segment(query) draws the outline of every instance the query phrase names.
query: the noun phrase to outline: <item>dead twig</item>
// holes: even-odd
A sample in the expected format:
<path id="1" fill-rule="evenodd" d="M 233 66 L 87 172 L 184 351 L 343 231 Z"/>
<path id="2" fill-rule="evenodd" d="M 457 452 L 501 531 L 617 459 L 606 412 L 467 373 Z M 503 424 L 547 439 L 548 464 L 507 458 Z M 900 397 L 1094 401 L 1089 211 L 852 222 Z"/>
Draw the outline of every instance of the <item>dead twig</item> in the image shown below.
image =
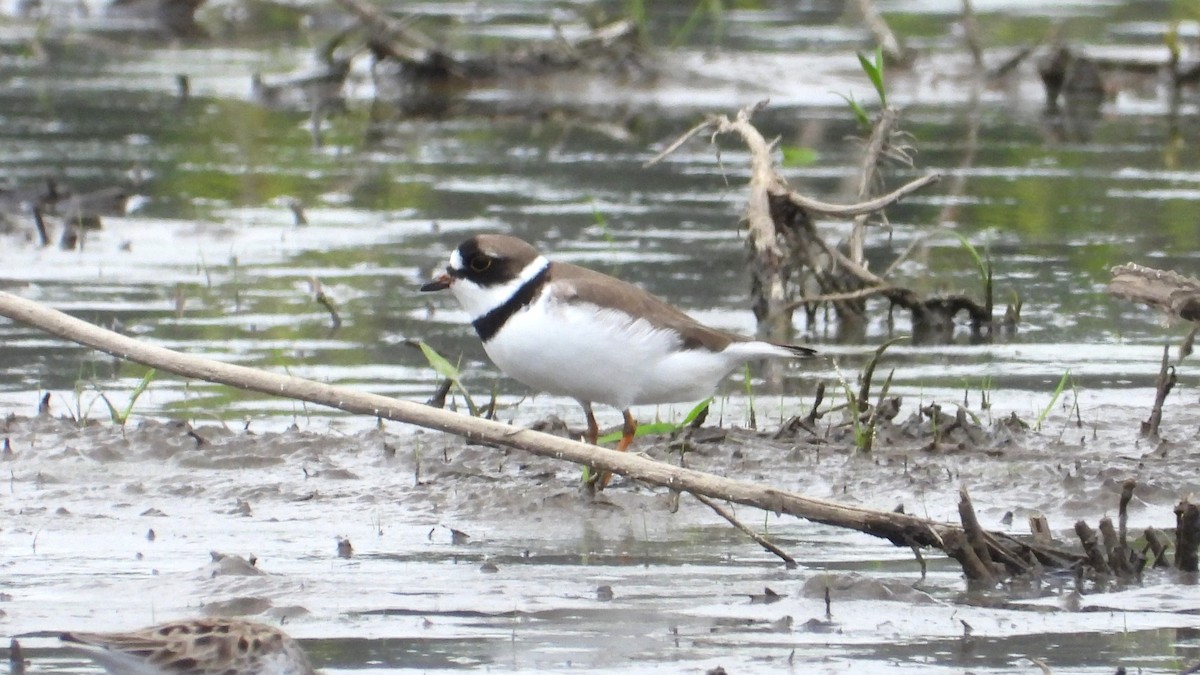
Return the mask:
<path id="1" fill-rule="evenodd" d="M 993 563 L 983 530 L 979 523 L 968 490 L 964 486 L 960 491 L 960 499 L 958 508 L 967 543 L 977 559 L 981 568 L 979 572 L 986 570 L 987 574 L 973 581 L 994 581 L 995 577 L 991 571 Z"/>
<path id="2" fill-rule="evenodd" d="M 325 308 L 331 316 L 332 330 L 336 330 L 341 327 L 342 321 L 334 301 L 324 293 L 321 282 L 314 276 L 309 279 L 310 290 L 314 295 L 315 300 Z"/>
<path id="3" fill-rule="evenodd" d="M 815 199 L 790 190 L 781 192 L 795 205 L 815 213 L 832 217 L 850 217 L 877 212 L 899 201 L 904 197 L 941 180 L 942 176 L 939 172 L 932 172 L 909 182 L 890 192 L 871 199 L 849 204 L 835 204 Z M 720 128 L 722 122 L 730 125 L 725 131 L 736 129 L 737 123 L 731 122 L 724 116 L 711 116 L 710 118 L 690 129 L 654 157 L 644 163 L 643 168 L 656 164 L 676 150 L 688 140 L 705 130 L 714 127 Z M 754 109 L 760 109 L 764 102 Z"/>
<path id="4" fill-rule="evenodd" d="M 897 64 L 907 64 L 910 57 L 909 52 L 905 49 L 896 35 L 890 28 L 883 16 L 872 0 L 857 0 L 857 5 L 867 27 L 875 38 L 876 42 L 887 57 Z"/>
<path id="5" fill-rule="evenodd" d="M 873 127 L 860 163 L 859 180 L 857 195 L 860 200 L 865 199 L 877 182 L 880 159 L 891 145 L 891 138 L 895 132 L 895 127 L 899 120 L 899 111 L 895 107 L 889 106 L 882 110 Z M 849 258 L 858 265 L 864 266 L 865 230 L 869 214 L 858 214 L 855 219 L 848 242 Z"/>
<path id="6" fill-rule="evenodd" d="M 1169 362 L 1169 345 L 1165 345 L 1159 373 L 1156 382 L 1156 391 L 1155 400 L 1150 417 L 1147 421 L 1141 423 L 1140 430 L 1141 436 L 1152 439 L 1160 439 L 1159 433 L 1163 412 L 1163 406 L 1166 398 L 1177 382 L 1177 378 L 1174 367 Z"/>
<path id="7" fill-rule="evenodd" d="M 707 506 L 739 530 L 748 536 L 765 549 L 782 559 L 788 569 L 794 569 L 799 566 L 792 557 L 764 536 L 753 530 L 744 524 L 728 509 L 705 496 L 692 493 L 696 499 Z"/>
<path id="8" fill-rule="evenodd" d="M 1119 502 L 1118 537 L 1118 556 L 1133 565 L 1134 561 L 1132 553 L 1129 547 L 1128 538 L 1128 506 L 1132 498 L 1136 483 L 1135 479 L 1130 478 L 1124 481 Z"/>
<path id="9" fill-rule="evenodd" d="M 43 248 L 47 247 L 50 243 L 50 241 L 41 207 L 35 204 L 31 210 L 37 232 L 39 239 L 39 246 Z"/>
<path id="10" fill-rule="evenodd" d="M 1153 527 L 1147 527 L 1144 532 L 1144 536 L 1146 545 L 1142 553 L 1143 557 L 1148 553 L 1154 556 L 1153 567 L 1170 567 L 1170 562 L 1166 560 L 1166 545 L 1164 542 L 1164 536 L 1160 535 L 1157 529 Z"/>
<path id="11" fill-rule="evenodd" d="M 983 67 L 983 50 L 977 17 L 971 0 L 962 0 L 962 22 L 965 43 L 972 56 L 974 66 L 977 72 L 981 71 Z"/>
<path id="12" fill-rule="evenodd" d="M 1080 520 L 1075 525 L 1075 531 L 1094 571 L 1099 575 L 1108 575 L 1112 573 L 1103 551 L 1100 547 L 1094 530 L 1084 521 Z"/>
<path id="13" fill-rule="evenodd" d="M 1200 508 L 1185 499 L 1178 504 L 1174 510 L 1177 519 L 1176 530 L 1176 540 L 1175 567 L 1181 571 L 1193 573 L 1200 571 Z"/>

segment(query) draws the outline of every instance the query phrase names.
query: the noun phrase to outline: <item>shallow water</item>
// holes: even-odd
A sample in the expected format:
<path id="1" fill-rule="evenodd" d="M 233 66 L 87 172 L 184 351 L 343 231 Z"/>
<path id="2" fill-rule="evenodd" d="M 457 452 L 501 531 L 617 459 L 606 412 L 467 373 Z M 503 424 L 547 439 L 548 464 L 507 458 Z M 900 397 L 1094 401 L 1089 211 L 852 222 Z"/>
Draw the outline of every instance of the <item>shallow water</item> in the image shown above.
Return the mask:
<path id="1" fill-rule="evenodd" d="M 1176 671 L 1197 659 L 1195 588 L 1164 576 L 1137 588 L 1074 599 L 1069 579 L 1026 600 L 987 601 L 966 594 L 957 566 L 935 559 L 924 582 L 904 549 L 820 526 L 744 513 L 804 564 L 791 573 L 707 512 L 687 503 L 674 515 L 656 490 L 618 482 L 609 507 L 584 504 L 575 489 L 579 471 L 392 425 L 385 440 L 368 420 L 160 374 L 137 401 L 128 430 L 25 421 L 48 391 L 51 415 L 108 422 L 102 393 L 122 408 L 145 371 L 6 322 L 0 322 L 0 410 L 22 416 L 5 430 L 15 443 L 4 507 L 1 626 L 25 645 L 32 672 L 92 672 L 50 636 L 61 630 L 126 628 L 201 612 L 208 603 L 264 597 L 328 672 L 460 669 L 754 670 L 1030 672 L 1037 657 L 1059 672 Z M 502 419 L 525 425 L 554 413 L 578 427 L 576 404 L 526 392 L 493 370 L 451 299 L 415 292 L 467 232 L 506 231 L 529 239 L 559 259 L 597 267 L 643 285 L 717 327 L 753 332 L 737 219 L 745 203 L 746 157 L 738 143 L 693 141 L 650 169 L 641 164 L 701 118 L 772 98 L 755 123 L 785 146 L 812 148 L 816 162 L 784 168 L 794 187 L 828 201 L 851 201 L 858 161 L 857 128 L 841 94 L 869 103 L 874 96 L 853 55 L 867 39 L 837 3 L 738 9 L 660 54 L 663 73 L 653 84 L 573 77 L 471 90 L 438 115 L 376 119 L 370 111 L 370 82 L 356 65 L 345 114 L 326 121 L 321 148 L 314 148 L 304 111 L 268 111 L 250 100 L 251 74 L 273 81 L 310 65 L 309 35 L 274 27 L 233 30 L 196 45 L 116 38 L 65 21 L 40 53 L 34 23 L 15 20 L 0 31 L 0 167 L 10 185 L 31 185 L 51 174 L 81 191 L 132 183 L 134 209 L 88 234 L 81 251 L 39 247 L 27 217 L 0 238 L 0 287 L 175 349 L 410 399 L 428 399 L 438 379 L 407 338 L 422 338 L 463 367 L 465 385 L 478 399 L 498 391 Z M 1127 84 L 1092 117 L 1049 116 L 1030 62 L 1008 79 L 974 90 L 952 21 L 958 2 L 885 5 L 925 54 L 911 72 L 889 71 L 890 92 L 918 149 L 915 168 L 889 171 L 890 186 L 933 169 L 946 177 L 889 211 L 890 231 L 871 240 L 872 266 L 882 270 L 893 252 L 924 236 L 899 278 L 920 291 L 979 291 L 972 261 L 952 234 L 931 235 L 938 220 L 992 256 L 999 303 L 1018 293 L 1024 304 L 1019 335 L 994 345 L 968 344 L 892 347 L 884 361 L 908 415 L 919 402 L 966 403 L 987 422 L 1015 412 L 1031 422 L 1050 406 L 1045 426 L 1003 457 L 925 456 L 914 447 L 881 448 L 872 462 L 838 454 L 741 457 L 713 450 L 713 469 L 811 494 L 953 519 L 959 483 L 969 485 L 987 527 L 1012 510 L 1018 531 L 1031 511 L 1046 512 L 1057 529 L 1113 511 L 1121 478 L 1135 474 L 1147 493 L 1134 509 L 1139 526 L 1171 524 L 1171 505 L 1196 489 L 1185 442 L 1196 433 L 1186 361 L 1166 411 L 1167 436 L 1182 443 L 1160 451 L 1136 440 L 1136 424 L 1148 415 L 1162 345 L 1183 335 L 1150 312 L 1107 297 L 1108 268 L 1129 261 L 1188 272 L 1195 263 L 1198 158 L 1189 148 L 1197 110 L 1194 90 L 1173 106 L 1168 88 L 1151 76 Z M 1167 11 L 1149 3 L 1057 3 L 1066 36 L 1095 43 L 1095 54 L 1158 58 Z M 753 404 L 736 375 L 724 386 L 717 413 L 723 426 L 746 425 L 751 404 L 765 428 L 808 408 L 818 381 L 840 392 L 839 373 L 820 361 L 790 371 L 778 392 L 755 380 Z M 429 28 L 452 22 L 467 44 L 497 36 L 551 37 L 543 5 L 429 3 Z M 877 344 L 910 328 L 901 312 L 890 330 L 880 307 L 862 339 L 841 342 L 824 322 L 796 327 L 851 379 Z M 978 3 L 994 63 L 1049 28 L 1049 19 L 1022 3 Z M 208 551 L 257 556 L 265 577 L 211 577 Z M 654 9 L 648 28 L 663 45 L 688 19 L 683 8 Z M 313 277 L 337 304 L 344 324 L 337 331 L 310 293 Z M 823 623 L 826 575 L 863 597 L 834 598 L 831 623 Z M 195 421 L 210 444 L 200 449 L 180 430 L 157 426 L 160 419 Z M 682 417 L 686 406 L 640 409 L 639 418 Z M 788 597 L 770 605 L 749 601 L 767 585 Z M 337 559 L 335 536 L 353 541 L 355 557 Z M 304 203 L 308 224 L 294 224 L 287 200 Z M 1051 406 L 1056 384 L 1069 369 L 1073 385 Z M 448 526 L 471 533 L 470 544 L 451 543 Z M 187 100 L 176 95 L 176 74 L 189 75 Z M 964 146 L 976 120 L 978 144 Z"/>

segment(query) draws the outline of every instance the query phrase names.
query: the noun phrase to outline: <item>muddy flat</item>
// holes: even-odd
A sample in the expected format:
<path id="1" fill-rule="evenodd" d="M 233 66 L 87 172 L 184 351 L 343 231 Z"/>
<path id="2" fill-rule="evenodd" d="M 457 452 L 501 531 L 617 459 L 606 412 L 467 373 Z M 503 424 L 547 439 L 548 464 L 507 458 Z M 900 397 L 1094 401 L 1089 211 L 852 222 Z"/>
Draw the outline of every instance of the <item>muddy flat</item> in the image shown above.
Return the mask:
<path id="1" fill-rule="evenodd" d="M 697 123 L 771 99 L 754 118 L 791 188 L 830 203 L 855 202 L 865 133 L 847 99 L 876 115 L 881 103 L 855 52 L 870 56 L 875 40 L 854 11 L 837 3 L 773 3 L 714 12 L 652 3 L 639 26 L 648 50 L 557 72 L 613 14 L 534 2 L 493 6 L 453 2 L 391 8 L 460 57 L 506 43 L 507 69 L 425 88 L 373 78 L 371 49 L 331 47 L 350 61 L 338 96 L 317 99 L 329 74 L 320 49 L 352 17 L 346 6 L 205 5 L 193 25 L 99 7 L 17 3 L 1 29 L 0 289 L 178 351 L 417 401 L 433 398 L 443 380 L 412 342 L 421 339 L 454 364 L 473 403 L 495 402 L 499 421 L 578 437 L 584 424 L 577 403 L 528 391 L 493 367 L 454 300 L 416 291 L 468 233 L 505 232 L 530 240 L 554 259 L 589 266 L 641 285 L 714 327 L 754 334 L 744 216 L 751 158 L 737 139 L 697 136 L 651 167 L 645 164 Z M 99 673 L 56 639 L 63 630 L 123 630 L 186 616 L 243 614 L 284 627 L 327 673 L 469 670 L 639 672 L 1038 672 L 1178 672 L 1200 659 L 1194 627 L 1200 596 L 1188 575 L 1148 568 L 1138 583 L 1097 582 L 1057 571 L 983 590 L 968 586 L 958 563 L 927 549 L 925 576 L 910 549 L 857 533 L 739 507 L 736 514 L 799 561 L 791 571 L 693 498 L 621 478 L 597 497 L 585 493 L 579 467 L 436 433 L 157 373 L 0 318 L 0 435 L 7 486 L 0 498 L 0 628 L 22 645 L 28 673 Z M 970 490 L 983 528 L 1025 536 L 1031 515 L 1045 515 L 1058 542 L 1075 547 L 1074 522 L 1116 516 L 1123 481 L 1136 479 L 1129 531 L 1175 526 L 1174 505 L 1198 491 L 1192 359 L 1177 356 L 1188 327 L 1107 294 L 1111 266 L 1132 262 L 1194 274 L 1200 160 L 1191 148 L 1197 92 L 1165 69 L 1173 15 L 1152 3 L 1056 3 L 1052 17 L 1023 3 L 978 3 L 983 76 L 964 47 L 959 3 L 880 3 L 914 54 L 910 66 L 885 69 L 889 103 L 899 108 L 912 163 L 884 163 L 880 190 L 938 171 L 943 180 L 898 202 L 868 228 L 866 266 L 918 294 L 983 296 L 977 256 L 991 265 L 996 317 L 1020 304 L 1017 328 L 980 343 L 960 315 L 941 344 L 893 343 L 874 373 L 901 402 L 867 454 L 854 449 L 854 425 L 837 409 L 798 430 L 823 383 L 826 409 L 841 407 L 877 346 L 914 331 L 912 314 L 872 296 L 864 323 L 848 331 L 834 311 L 795 312 L 793 336 L 825 357 L 783 370 L 737 372 L 720 387 L 707 421 L 685 438 L 640 437 L 634 449 L 656 459 L 837 501 L 957 523 L 959 488 Z M 1102 96 L 1088 103 L 1048 102 L 1040 73 L 1056 38 L 1100 69 Z M 1164 344 L 1179 378 L 1163 409 L 1162 441 L 1138 435 L 1152 408 Z M 692 404 L 636 408 L 640 421 L 681 422 Z M 850 232 L 847 220 L 817 216 L 814 230 L 836 243 Z M 1189 67 L 1195 22 L 1180 21 L 1181 69 Z M 541 53 L 544 69 L 513 71 L 519 54 Z M 445 404 L 466 414 L 466 395 L 454 388 Z M 598 407 L 602 427 L 616 428 L 620 412 Z M 45 206 L 43 243 L 33 206 Z M 960 409 L 970 424 L 946 431 Z"/>

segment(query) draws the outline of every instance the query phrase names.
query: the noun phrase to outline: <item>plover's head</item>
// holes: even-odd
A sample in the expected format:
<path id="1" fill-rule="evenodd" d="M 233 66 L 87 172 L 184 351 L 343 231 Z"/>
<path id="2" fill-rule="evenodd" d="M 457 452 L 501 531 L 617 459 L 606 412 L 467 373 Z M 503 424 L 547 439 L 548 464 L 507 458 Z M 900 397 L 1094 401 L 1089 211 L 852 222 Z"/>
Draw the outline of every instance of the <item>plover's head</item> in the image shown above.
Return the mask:
<path id="1" fill-rule="evenodd" d="M 550 263 L 529 244 L 518 238 L 502 235 L 477 235 L 461 243 L 452 253 L 446 270 L 419 289 L 424 292 L 450 289 L 473 320 L 501 305 L 514 295 L 521 287 L 545 268 Z"/>

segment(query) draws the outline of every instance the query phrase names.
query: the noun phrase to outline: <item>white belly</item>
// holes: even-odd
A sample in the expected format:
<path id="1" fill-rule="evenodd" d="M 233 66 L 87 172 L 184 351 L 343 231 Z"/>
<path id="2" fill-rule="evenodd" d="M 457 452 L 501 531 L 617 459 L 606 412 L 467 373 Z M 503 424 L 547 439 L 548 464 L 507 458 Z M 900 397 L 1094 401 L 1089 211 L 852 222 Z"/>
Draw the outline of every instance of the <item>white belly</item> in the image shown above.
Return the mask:
<path id="1" fill-rule="evenodd" d="M 629 321 L 625 314 L 584 304 L 555 302 L 546 293 L 527 308 L 512 316 L 500 331 L 484 345 L 489 357 L 509 376 L 537 390 L 625 409 L 632 405 L 695 401 L 710 395 L 720 380 L 745 359 L 735 356 L 699 350 L 676 351 L 678 342 L 673 333 L 656 329 L 645 321 Z"/>

